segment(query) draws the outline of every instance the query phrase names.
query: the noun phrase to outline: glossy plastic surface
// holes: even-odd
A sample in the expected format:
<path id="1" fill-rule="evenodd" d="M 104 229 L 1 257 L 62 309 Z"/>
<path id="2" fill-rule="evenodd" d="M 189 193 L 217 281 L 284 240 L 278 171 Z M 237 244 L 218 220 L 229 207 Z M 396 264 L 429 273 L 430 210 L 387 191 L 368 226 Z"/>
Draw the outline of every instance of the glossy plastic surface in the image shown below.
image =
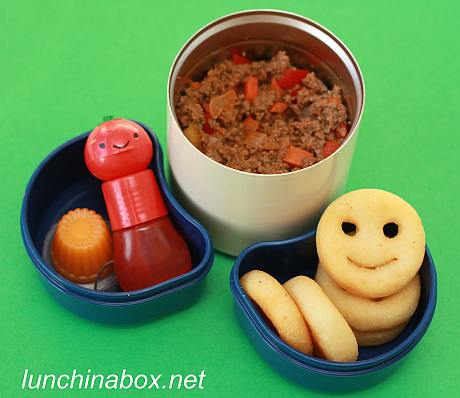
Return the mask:
<path id="1" fill-rule="evenodd" d="M 44 261 L 42 254 L 43 245 L 47 233 L 68 210 L 78 207 L 90 208 L 107 217 L 100 181 L 91 175 L 84 163 L 83 152 L 88 133 L 72 139 L 55 150 L 40 164 L 32 176 L 26 189 L 21 212 L 21 228 L 24 244 L 33 263 L 40 275 L 47 289 L 59 302 L 80 315 L 94 320 L 120 323 L 146 320 L 172 312 L 190 305 L 197 299 L 202 288 L 201 283 L 211 268 L 214 254 L 212 243 L 206 230 L 183 209 L 170 192 L 164 175 L 162 150 L 156 137 L 148 127 L 141 124 L 151 138 L 154 148 L 154 158 L 149 167 L 153 170 L 170 217 L 178 231 L 185 239 L 190 250 L 192 261 L 192 270 L 180 276 L 161 283 L 152 287 L 131 292 L 103 292 L 90 290 L 67 280 L 57 273 L 52 266 Z"/>
<path id="2" fill-rule="evenodd" d="M 422 286 L 420 302 L 416 312 L 400 335 L 389 343 L 375 347 L 360 347 L 358 362 L 333 362 L 305 355 L 293 349 L 282 341 L 278 337 L 266 323 L 250 300 L 243 291 L 238 279 L 251 269 L 260 269 L 272 275 L 282 283 L 294 276 L 303 274 L 311 277 L 315 275 L 318 260 L 315 241 L 315 231 L 289 240 L 259 243 L 251 246 L 241 253 L 235 262 L 230 275 L 230 284 L 238 318 L 248 336 L 255 344 L 257 349 L 272 366 L 297 382 L 313 387 L 330 390 L 342 390 L 362 388 L 385 377 L 392 368 L 413 349 L 423 336 L 429 326 L 435 310 L 437 293 L 435 266 L 427 248 L 420 272 Z M 314 376 L 319 372 L 323 377 Z M 351 383 L 349 379 L 357 379 Z"/>
<path id="3" fill-rule="evenodd" d="M 72 282 L 83 284 L 94 282 L 103 266 L 113 259 L 113 255 L 112 234 L 103 218 L 92 210 L 78 208 L 68 212 L 62 217 L 57 226 L 52 245 L 51 254 L 53 265 L 57 272 Z M 102 278 L 107 275 L 111 268 L 109 267 L 99 276 Z"/>
<path id="4" fill-rule="evenodd" d="M 139 289 L 166 281 L 191 270 L 191 259 L 187 244 L 174 227 L 167 215 L 144 224 L 134 226 L 126 229 L 115 231 L 113 235 L 115 272 L 119 283 L 123 290 L 130 291 Z"/>
<path id="5" fill-rule="evenodd" d="M 85 158 L 85 162 L 91 173 L 99 179 L 105 181 L 111 180 L 141 171 L 147 168 L 152 159 L 153 149 L 149 136 L 140 125 L 132 121 L 125 119 L 117 118 L 102 123 L 96 127 L 90 134 L 86 143 L 84 152 Z"/>
<path id="6" fill-rule="evenodd" d="M 168 214 L 167 210 L 164 204 L 159 188 L 152 171 L 148 169 L 109 181 L 104 182 L 102 185 L 103 194 L 111 225 L 112 230 L 115 231 L 150 221 L 154 219 L 162 217 Z"/>
<path id="7" fill-rule="evenodd" d="M 114 231 L 147 222 L 167 214 L 163 201 L 152 171 L 147 168 L 152 159 L 153 151 L 153 145 L 146 131 L 138 124 L 126 119 L 119 118 L 106 121 L 99 125 L 90 133 L 85 145 L 84 154 L 86 166 L 95 177 L 105 182 L 102 186 L 106 206 L 112 230 Z"/>

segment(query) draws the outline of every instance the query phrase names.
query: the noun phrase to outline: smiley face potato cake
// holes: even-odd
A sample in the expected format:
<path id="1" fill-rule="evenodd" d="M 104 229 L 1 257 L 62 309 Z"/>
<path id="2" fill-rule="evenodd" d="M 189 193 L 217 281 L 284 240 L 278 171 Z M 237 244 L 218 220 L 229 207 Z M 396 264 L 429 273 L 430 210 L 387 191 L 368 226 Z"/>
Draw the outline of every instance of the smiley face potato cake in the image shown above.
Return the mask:
<path id="1" fill-rule="evenodd" d="M 319 259 L 324 269 L 334 281 L 338 285 L 349 292 L 362 297 L 379 298 L 391 295 L 399 291 L 413 279 L 422 264 L 425 250 L 425 234 L 421 220 L 414 208 L 398 196 L 382 190 L 374 189 L 362 189 L 347 193 L 330 204 L 323 214 L 318 224 L 316 240 Z"/>
<path id="2" fill-rule="evenodd" d="M 392 329 L 407 323 L 416 310 L 419 300 L 421 287 L 420 284 L 420 278 L 418 274 L 405 286 L 401 290 L 394 294 L 380 299 L 371 299 L 354 295 L 340 288 L 329 276 L 324 270 L 320 263 L 318 265 L 315 280 L 323 289 L 326 294 L 339 310 L 352 329 L 361 332 L 371 332 Z"/>

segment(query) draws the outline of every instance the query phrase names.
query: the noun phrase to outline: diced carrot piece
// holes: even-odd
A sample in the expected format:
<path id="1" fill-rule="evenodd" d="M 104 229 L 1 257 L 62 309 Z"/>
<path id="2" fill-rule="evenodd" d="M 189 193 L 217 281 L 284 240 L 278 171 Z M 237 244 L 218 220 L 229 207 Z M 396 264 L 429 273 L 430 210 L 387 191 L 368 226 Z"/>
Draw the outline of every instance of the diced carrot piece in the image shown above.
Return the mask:
<path id="1" fill-rule="evenodd" d="M 243 122 L 243 128 L 244 132 L 253 132 L 258 130 L 259 126 L 259 121 L 256 120 L 251 117 L 253 116 L 249 116 L 245 118 Z"/>
<path id="2" fill-rule="evenodd" d="M 233 49 L 231 50 L 232 54 L 232 59 L 233 63 L 237 65 L 245 64 L 249 64 L 252 62 L 241 54 L 240 51 L 236 49 Z"/>
<path id="3" fill-rule="evenodd" d="M 191 86 L 193 88 L 197 89 L 201 86 L 201 82 L 196 81 L 192 81 Z"/>
<path id="4" fill-rule="evenodd" d="M 287 68 L 279 81 L 280 88 L 287 89 L 293 88 L 296 84 L 300 84 L 302 80 L 308 73 L 308 71 L 303 69 L 299 69 Z"/>
<path id="5" fill-rule="evenodd" d="M 252 101 L 253 100 L 257 97 L 258 93 L 258 87 L 259 83 L 257 78 L 256 77 L 251 75 L 246 80 L 244 85 L 244 89 L 245 97 L 248 101 Z"/>
<path id="6" fill-rule="evenodd" d="M 323 155 L 325 158 L 329 156 L 335 152 L 340 146 L 342 144 L 336 140 L 331 140 L 327 142 L 326 143 L 323 148 Z"/>
<path id="7" fill-rule="evenodd" d="M 276 78 L 274 76 L 271 81 L 270 87 L 271 89 L 276 91 L 280 91 L 282 90 Z"/>
<path id="8" fill-rule="evenodd" d="M 348 127 L 346 122 L 342 122 L 338 125 L 340 126 L 335 130 L 335 134 L 336 138 L 343 138 L 347 136 L 348 132 Z"/>
<path id="9" fill-rule="evenodd" d="M 282 102 L 275 102 L 272 107 L 271 106 L 270 112 L 275 113 L 284 113 L 288 107 L 288 106 L 286 103 Z"/>
<path id="10" fill-rule="evenodd" d="M 314 155 L 310 152 L 304 150 L 295 146 L 291 145 L 288 149 L 282 160 L 283 161 L 295 167 L 303 167 L 305 157 L 306 158 L 312 158 Z"/>

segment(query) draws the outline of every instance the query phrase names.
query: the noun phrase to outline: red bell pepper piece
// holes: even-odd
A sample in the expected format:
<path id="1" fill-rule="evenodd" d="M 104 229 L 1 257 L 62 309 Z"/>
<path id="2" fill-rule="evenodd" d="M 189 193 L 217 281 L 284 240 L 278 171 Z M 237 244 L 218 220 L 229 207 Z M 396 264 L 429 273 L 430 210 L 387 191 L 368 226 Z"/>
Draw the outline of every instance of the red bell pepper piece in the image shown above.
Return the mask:
<path id="1" fill-rule="evenodd" d="M 231 50 L 232 54 L 232 60 L 235 65 L 248 64 L 252 63 L 251 62 L 250 60 L 240 54 L 240 53 L 237 49 L 233 49 Z"/>
<path id="2" fill-rule="evenodd" d="M 308 73 L 308 71 L 303 69 L 295 69 L 289 68 L 285 70 L 285 71 L 279 82 L 278 82 L 281 88 L 285 89 L 289 89 L 293 88 L 296 84 L 300 84 L 302 80 Z"/>
<path id="3" fill-rule="evenodd" d="M 348 126 L 346 122 L 342 122 L 338 125 L 340 126 L 335 130 L 335 134 L 336 138 L 343 138 L 347 136 L 348 132 Z"/>
<path id="4" fill-rule="evenodd" d="M 327 142 L 326 143 L 323 148 L 323 156 L 326 158 L 335 152 L 340 146 L 341 145 L 339 141 L 335 140 L 331 140 Z"/>
<path id="5" fill-rule="evenodd" d="M 207 134 L 211 135 L 214 134 L 214 129 L 210 126 L 208 122 L 206 121 L 203 126 L 203 131 Z"/>

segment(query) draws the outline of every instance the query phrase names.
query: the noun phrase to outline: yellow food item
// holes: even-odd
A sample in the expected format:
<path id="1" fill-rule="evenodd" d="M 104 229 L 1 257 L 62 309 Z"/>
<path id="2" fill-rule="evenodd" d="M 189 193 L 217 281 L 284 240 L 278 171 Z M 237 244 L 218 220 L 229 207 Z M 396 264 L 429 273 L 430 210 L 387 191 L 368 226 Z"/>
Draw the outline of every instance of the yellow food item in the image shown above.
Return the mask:
<path id="1" fill-rule="evenodd" d="M 184 134 L 187 138 L 195 147 L 199 149 L 201 146 L 201 130 L 195 125 L 191 125 L 184 130 Z"/>
<path id="2" fill-rule="evenodd" d="M 415 209 L 401 198 L 389 192 L 376 189 L 360 189 L 345 194 L 330 204 L 324 212 L 318 224 L 316 239 L 318 255 L 323 268 L 337 285 L 355 295 L 370 298 L 381 298 L 397 293 L 414 278 L 422 264 L 425 252 L 425 235 L 422 222 Z"/>
<path id="3" fill-rule="evenodd" d="M 252 270 L 244 275 L 240 280 L 241 285 L 246 294 L 256 303 L 274 327 L 282 340 L 294 348 L 306 354 L 311 355 L 313 351 L 312 341 L 307 327 L 303 318 L 296 305 L 284 288 L 277 280 L 265 272 L 258 270 Z"/>
<path id="4" fill-rule="evenodd" d="M 371 299 L 354 295 L 340 288 L 329 276 L 322 266 L 319 263 L 315 279 L 349 324 L 352 329 L 361 332 L 367 332 L 392 329 L 403 324 L 407 323 L 416 310 L 419 300 L 421 287 L 420 286 L 420 278 L 418 274 L 405 286 L 399 291 L 389 296 L 378 299 Z"/>
<path id="5" fill-rule="evenodd" d="M 392 340 L 398 336 L 404 329 L 407 324 L 404 324 L 390 329 L 380 330 L 368 332 L 363 332 L 352 329 L 358 342 L 358 345 L 363 347 L 376 346 L 384 344 Z"/>
<path id="6" fill-rule="evenodd" d="M 356 361 L 358 356 L 358 345 L 354 334 L 350 327 L 339 311 L 326 295 L 321 287 L 313 280 L 305 276 L 297 276 L 287 281 L 283 286 L 298 307 L 308 326 L 313 342 L 315 356 L 334 361 L 343 362 Z"/>

